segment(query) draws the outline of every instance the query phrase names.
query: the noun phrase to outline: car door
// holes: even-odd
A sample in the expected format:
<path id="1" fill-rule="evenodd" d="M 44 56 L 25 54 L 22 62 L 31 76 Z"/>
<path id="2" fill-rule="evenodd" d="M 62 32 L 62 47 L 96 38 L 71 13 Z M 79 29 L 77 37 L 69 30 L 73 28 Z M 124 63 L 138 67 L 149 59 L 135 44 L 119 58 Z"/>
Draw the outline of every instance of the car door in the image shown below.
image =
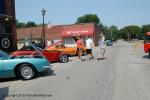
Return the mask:
<path id="1" fill-rule="evenodd" d="M 5 65 L 2 59 L 0 57 L 0 78 L 6 77 L 5 76 Z"/>
<path id="2" fill-rule="evenodd" d="M 43 55 L 47 58 L 49 62 L 59 61 L 59 58 L 60 52 L 55 50 L 48 51 L 44 50 L 46 51 L 43 51 Z"/>

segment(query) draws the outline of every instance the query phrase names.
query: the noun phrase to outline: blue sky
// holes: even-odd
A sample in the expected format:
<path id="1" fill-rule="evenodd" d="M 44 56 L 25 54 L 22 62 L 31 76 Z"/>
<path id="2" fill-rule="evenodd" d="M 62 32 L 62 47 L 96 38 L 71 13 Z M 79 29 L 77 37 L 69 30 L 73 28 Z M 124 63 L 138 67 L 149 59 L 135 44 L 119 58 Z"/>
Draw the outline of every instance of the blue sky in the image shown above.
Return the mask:
<path id="1" fill-rule="evenodd" d="M 108 26 L 115 25 L 119 28 L 123 28 L 124 26 L 131 25 L 138 25 L 140 26 L 144 24 L 150 24 L 150 0 L 15 0 L 16 12 L 16 18 L 21 22 L 33 21 L 37 23 L 37 24 L 42 23 L 42 18 L 41 9 L 44 8 L 46 9 L 45 22 L 46 23 L 50 22 L 54 25 L 71 24 L 75 23 L 75 22 L 79 16 L 83 16 L 85 14 L 97 14 L 103 24 Z"/>

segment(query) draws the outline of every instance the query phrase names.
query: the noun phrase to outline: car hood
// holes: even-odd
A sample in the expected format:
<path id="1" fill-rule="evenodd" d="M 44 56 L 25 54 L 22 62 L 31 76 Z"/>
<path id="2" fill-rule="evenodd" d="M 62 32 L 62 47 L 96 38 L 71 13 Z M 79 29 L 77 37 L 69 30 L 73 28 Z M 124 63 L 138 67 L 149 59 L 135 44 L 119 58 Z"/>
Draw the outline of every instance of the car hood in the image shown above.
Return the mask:
<path id="1" fill-rule="evenodd" d="M 28 38 L 23 37 L 24 40 L 29 43 L 29 45 L 33 47 L 38 54 L 43 57 L 44 57 L 44 56 L 40 50 L 33 44 L 27 39 Z"/>

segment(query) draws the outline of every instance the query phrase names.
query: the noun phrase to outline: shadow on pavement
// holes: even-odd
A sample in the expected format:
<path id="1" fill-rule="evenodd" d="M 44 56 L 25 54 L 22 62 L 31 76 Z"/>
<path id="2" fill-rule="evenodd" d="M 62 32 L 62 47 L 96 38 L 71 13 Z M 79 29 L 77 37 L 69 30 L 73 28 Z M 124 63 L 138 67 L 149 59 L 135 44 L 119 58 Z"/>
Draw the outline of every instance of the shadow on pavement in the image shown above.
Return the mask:
<path id="1" fill-rule="evenodd" d="M 36 78 L 43 77 L 57 75 L 53 72 L 55 71 L 50 68 L 42 72 L 40 72 Z M 0 83 L 9 82 L 13 81 L 17 81 L 21 80 L 21 79 L 14 77 L 16 78 L 4 78 L 0 79 Z M 32 80 L 32 79 L 31 78 L 31 80 Z M 1 100 L 1 99 L 0 98 L 0 100 Z"/>
<path id="2" fill-rule="evenodd" d="M 0 83 L 4 82 L 17 81 L 20 79 L 16 78 L 2 78 L 1 80 L 0 78 Z M 1 100 L 1 99 L 0 98 L 0 100 Z"/>
<path id="3" fill-rule="evenodd" d="M 3 87 L 1 88 L 0 86 L 0 100 L 5 100 L 6 96 L 8 96 L 9 91 L 9 87 Z"/>
<path id="4" fill-rule="evenodd" d="M 104 60 L 108 58 L 106 58 L 97 58 L 97 60 Z"/>
<path id="5" fill-rule="evenodd" d="M 150 55 L 144 55 L 143 58 L 150 59 L 149 56 Z"/>
<path id="6" fill-rule="evenodd" d="M 39 73 L 38 77 L 44 77 L 56 75 L 54 72 L 54 70 L 53 70 L 49 68 L 50 69 L 48 69 L 44 71 Z"/>

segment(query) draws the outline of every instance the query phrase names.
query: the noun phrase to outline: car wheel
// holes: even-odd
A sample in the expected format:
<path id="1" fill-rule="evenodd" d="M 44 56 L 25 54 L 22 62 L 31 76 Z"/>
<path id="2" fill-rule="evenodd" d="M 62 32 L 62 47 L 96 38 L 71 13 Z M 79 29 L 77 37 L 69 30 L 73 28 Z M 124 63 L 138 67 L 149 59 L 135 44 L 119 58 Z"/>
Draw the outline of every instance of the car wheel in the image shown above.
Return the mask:
<path id="1" fill-rule="evenodd" d="M 62 54 L 61 56 L 60 54 L 60 62 L 63 63 L 69 62 L 68 61 L 68 56 L 66 54 Z"/>
<path id="2" fill-rule="evenodd" d="M 20 65 L 20 66 L 18 70 L 19 77 L 24 80 L 28 80 L 31 79 L 36 76 L 36 72 L 32 65 L 28 64 L 24 64 Z"/>

